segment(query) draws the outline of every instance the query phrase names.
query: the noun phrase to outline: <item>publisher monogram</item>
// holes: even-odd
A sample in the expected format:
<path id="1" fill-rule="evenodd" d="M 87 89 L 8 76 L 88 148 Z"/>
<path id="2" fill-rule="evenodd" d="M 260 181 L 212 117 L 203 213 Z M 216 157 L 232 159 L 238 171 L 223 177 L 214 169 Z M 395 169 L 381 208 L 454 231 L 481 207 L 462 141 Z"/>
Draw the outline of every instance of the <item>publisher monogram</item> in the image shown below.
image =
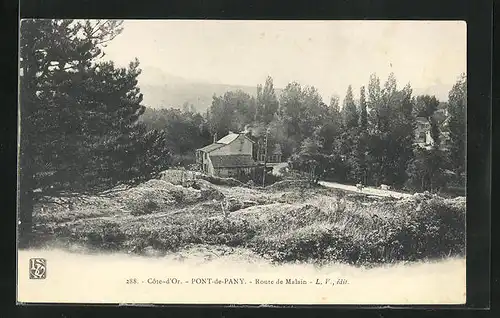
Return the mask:
<path id="1" fill-rule="evenodd" d="M 29 260 L 29 275 L 30 279 L 45 279 L 46 277 L 46 265 L 47 263 L 45 259 L 41 258 L 33 258 Z"/>

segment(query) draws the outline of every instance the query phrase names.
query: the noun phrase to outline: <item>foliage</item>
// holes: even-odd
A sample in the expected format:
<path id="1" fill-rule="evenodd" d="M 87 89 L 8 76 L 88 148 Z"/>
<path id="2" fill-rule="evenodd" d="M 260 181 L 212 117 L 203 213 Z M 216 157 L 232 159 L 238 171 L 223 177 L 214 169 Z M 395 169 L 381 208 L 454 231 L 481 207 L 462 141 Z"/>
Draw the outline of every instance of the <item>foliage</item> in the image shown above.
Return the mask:
<path id="1" fill-rule="evenodd" d="M 140 120 L 144 123 L 149 130 L 160 130 L 164 132 L 167 146 L 172 152 L 175 158 L 176 163 L 180 162 L 184 165 L 188 162 L 194 160 L 194 153 L 195 149 L 200 148 L 211 142 L 211 137 L 209 127 L 206 119 L 201 114 L 193 112 L 191 109 L 185 109 L 182 111 L 178 109 L 160 109 L 146 108 L 146 109 Z M 191 156 L 191 158 L 186 157 Z"/>
<path id="2" fill-rule="evenodd" d="M 446 177 L 444 173 L 444 168 L 446 164 L 446 158 L 444 152 L 435 147 L 429 150 L 425 149 L 417 149 L 415 152 L 415 156 L 408 168 L 408 175 L 407 186 L 418 191 L 423 191 L 428 190 L 432 192 L 440 192 L 438 191 L 446 185 Z"/>
<path id="3" fill-rule="evenodd" d="M 450 116 L 448 125 L 449 127 L 451 143 L 450 151 L 449 155 L 451 164 L 454 171 L 459 175 L 465 172 L 465 155 L 466 133 L 466 119 L 467 97 L 467 79 L 464 73 L 462 74 L 454 85 L 449 94 L 449 100 L 448 107 Z"/>
<path id="4" fill-rule="evenodd" d="M 354 100 L 353 87 L 349 85 L 341 110 L 338 97 L 333 94 L 329 107 L 323 103 L 318 91 L 314 87 L 304 86 L 296 82 L 289 83 L 277 98 L 275 94 L 272 78 L 268 77 L 264 85 L 258 85 L 256 98 L 239 91 L 229 92 L 222 96 L 215 96 L 209 111 L 197 121 L 202 130 L 191 128 L 188 132 L 180 127 L 171 133 L 173 148 L 180 153 L 184 151 L 174 147 L 176 142 L 186 139 L 178 144 L 191 145 L 185 149 L 186 153 L 193 153 L 194 144 L 201 146 L 210 142 L 209 136 L 215 134 L 220 137 L 228 132 L 245 130 L 250 138 L 256 141 L 253 155 L 256 160 L 263 151 L 264 136 L 267 136 L 267 153 L 271 153 L 278 144 L 282 149 L 282 160 L 290 162 L 291 167 L 315 182 L 322 178 L 353 184 L 360 182 L 367 185 L 389 184 L 395 188 L 409 187 L 429 190 L 432 183 L 433 191 L 445 185 L 448 179 L 439 176 L 447 169 L 455 170 L 459 160 L 455 159 L 460 151 L 458 139 L 461 133 L 458 128 L 461 121 L 455 110 L 455 117 L 450 116 L 450 135 L 455 142 L 449 153 L 446 149 L 423 155 L 415 144 L 416 117 L 424 117 L 429 121 L 434 147 L 441 149 L 442 137 L 448 130 L 445 124 L 448 119 L 442 117 L 446 112 L 437 112 L 443 108 L 460 107 L 462 85 L 454 85 L 452 107 L 437 100 L 435 96 L 426 95 L 414 96 L 410 84 L 399 88 L 395 75 L 391 73 L 383 84 L 376 74 L 370 75 L 368 85 L 360 88 L 359 104 Z M 433 172 L 423 172 L 425 164 L 437 162 L 435 158 L 448 158 L 439 162 L 440 166 L 426 169 Z M 424 178 L 432 181 L 422 181 L 422 175 L 433 176 Z"/>
<path id="5" fill-rule="evenodd" d="M 49 218 L 44 221 L 57 238 L 85 244 L 98 249 L 124 249 L 140 253 L 149 247 L 164 252 L 175 251 L 193 244 L 220 245 L 235 247 L 245 247 L 275 262 L 309 261 L 318 262 L 332 261 L 363 265 L 401 261 L 413 261 L 465 253 L 465 200 L 445 199 L 435 196 L 417 195 L 411 198 L 395 201 L 384 200 L 361 205 L 357 198 L 347 198 L 346 209 L 339 212 L 336 208 L 338 196 L 315 187 L 302 188 L 307 184 L 295 187 L 288 185 L 279 188 L 277 182 L 272 190 L 253 190 L 235 187 L 225 190 L 227 197 L 235 197 L 240 190 L 242 198 L 247 198 L 248 191 L 252 192 L 254 202 L 246 210 L 244 206 L 226 216 L 222 215 L 220 204 L 224 198 L 209 196 L 185 206 L 170 206 L 167 211 L 174 212 L 152 217 L 145 215 L 130 218 L 125 215 L 116 217 L 111 222 L 99 215 L 95 216 L 73 214 L 74 221 L 60 222 Z M 278 197 L 286 196 L 289 203 L 279 203 L 269 204 L 269 200 L 263 198 L 270 195 Z M 138 199 L 145 202 L 153 198 L 144 191 L 144 197 Z M 176 186 L 160 183 L 172 190 Z M 313 196 L 313 200 L 304 199 Z"/>
<path id="6" fill-rule="evenodd" d="M 359 118 L 359 116 L 357 108 L 355 104 L 353 94 L 352 87 L 353 86 L 349 85 L 347 91 L 346 96 L 343 103 L 342 111 L 344 122 L 346 129 L 350 129 L 358 126 Z"/>

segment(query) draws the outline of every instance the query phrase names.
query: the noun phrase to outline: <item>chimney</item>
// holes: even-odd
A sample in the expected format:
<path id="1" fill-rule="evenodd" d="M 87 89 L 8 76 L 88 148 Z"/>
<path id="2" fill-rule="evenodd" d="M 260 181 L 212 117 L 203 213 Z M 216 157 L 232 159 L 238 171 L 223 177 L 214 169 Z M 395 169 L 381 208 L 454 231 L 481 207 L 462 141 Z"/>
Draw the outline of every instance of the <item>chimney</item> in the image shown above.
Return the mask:
<path id="1" fill-rule="evenodd" d="M 217 132 L 215 132 L 213 136 L 213 143 L 216 143 L 217 139 Z"/>

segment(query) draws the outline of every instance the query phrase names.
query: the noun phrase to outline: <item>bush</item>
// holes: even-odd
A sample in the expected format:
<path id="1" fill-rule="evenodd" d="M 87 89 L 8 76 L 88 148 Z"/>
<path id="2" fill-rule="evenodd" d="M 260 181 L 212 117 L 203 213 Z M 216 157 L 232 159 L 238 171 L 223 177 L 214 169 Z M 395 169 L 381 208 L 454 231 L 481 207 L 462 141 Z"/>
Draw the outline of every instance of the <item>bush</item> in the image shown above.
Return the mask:
<path id="1" fill-rule="evenodd" d="M 285 235 L 272 237 L 271 238 L 262 236 L 255 240 L 252 245 L 252 248 L 255 252 L 276 262 L 303 261 L 307 261 L 311 260 L 318 261 L 346 261 L 353 263 L 354 257 L 351 255 L 353 250 L 353 240 L 345 235 L 342 231 L 333 227 L 327 227 L 314 225 L 299 229 Z"/>
<path id="2" fill-rule="evenodd" d="M 324 219 L 320 210 L 312 209 L 306 205 L 299 209 L 289 210 L 287 214 L 276 214 L 265 220 L 269 227 L 269 233 L 257 236 L 251 244 L 252 250 L 277 262 L 316 260 L 314 261 L 336 261 L 354 264 L 384 263 L 404 260 L 409 261 L 461 254 L 465 248 L 465 205 L 440 198 L 434 198 L 423 202 L 420 210 L 415 209 L 412 202 L 403 202 L 393 208 L 399 212 L 394 212 L 382 217 L 371 217 L 365 213 L 357 214 L 349 210 L 331 223 Z M 377 203 L 368 207 L 373 209 L 378 207 L 383 211 L 389 211 L 386 206 Z M 318 221 L 326 222 L 321 225 Z"/>
<path id="3" fill-rule="evenodd" d="M 216 189 L 212 188 L 208 188 L 206 189 L 202 189 L 200 193 L 201 197 L 201 200 L 221 200 L 225 198 L 224 194 L 220 191 Z"/>
<path id="4" fill-rule="evenodd" d="M 129 204 L 131 211 L 130 213 L 134 216 L 137 216 L 151 214 L 156 212 L 159 210 L 160 206 L 156 201 L 155 199 L 150 196 L 152 195 L 146 195 L 145 197 L 139 200 L 133 201 L 133 202 Z"/>
<path id="5" fill-rule="evenodd" d="M 122 248 L 127 239 L 127 237 L 120 228 L 119 224 L 101 219 L 99 222 L 91 222 L 87 221 L 85 222 L 79 222 L 70 227 L 64 226 L 55 229 L 54 233 L 60 238 L 66 238 L 71 242 L 82 242 L 93 248 L 108 250 L 118 250 Z"/>
<path id="6" fill-rule="evenodd" d="M 253 237 L 256 233 L 255 228 L 251 226 L 247 220 L 236 220 L 220 218 L 210 218 L 195 225 L 195 230 L 202 243 L 211 244 L 220 244 L 234 247 L 242 245 Z"/>
<path id="7" fill-rule="evenodd" d="M 174 251 L 191 244 L 204 244 L 248 247 L 257 253 L 277 262 L 300 261 L 332 261 L 366 265 L 404 260 L 408 261 L 437 258 L 448 255 L 461 255 L 465 249 L 465 198 L 445 199 L 429 194 L 418 194 L 406 199 L 391 201 L 380 199 L 376 202 L 365 202 L 363 198 L 345 196 L 345 209 L 338 209 L 337 203 L 342 192 L 329 191 L 298 181 L 283 181 L 267 187 L 287 193 L 264 192 L 257 196 L 258 190 L 236 188 L 231 190 L 235 197 L 228 197 L 205 181 L 197 180 L 202 189 L 198 191 L 158 181 L 147 183 L 138 190 L 126 194 L 126 205 L 134 203 L 134 215 L 145 214 L 175 205 L 180 213 L 172 213 L 153 218 L 117 218 L 121 223 L 111 222 L 101 217 L 102 213 L 95 216 L 86 212 L 90 207 L 81 211 L 74 211 L 71 217 L 81 216 L 80 220 L 59 222 L 59 218 L 46 218 L 38 227 L 60 239 L 88 244 L 93 247 L 105 249 L 127 248 L 139 252 L 149 247 L 161 251 Z M 222 218 L 220 203 L 224 198 L 228 211 L 238 211 Z M 194 205 L 178 207 L 174 200 Z M 109 210 L 111 205 L 97 205 L 102 210 Z M 248 193 L 252 201 L 243 200 Z M 305 199 L 310 203 L 300 204 Z M 307 193 L 301 190 L 307 186 Z M 256 207 L 241 210 L 252 205 Z M 161 199 L 168 198 L 167 204 Z M 159 189 L 153 192 L 150 188 Z"/>

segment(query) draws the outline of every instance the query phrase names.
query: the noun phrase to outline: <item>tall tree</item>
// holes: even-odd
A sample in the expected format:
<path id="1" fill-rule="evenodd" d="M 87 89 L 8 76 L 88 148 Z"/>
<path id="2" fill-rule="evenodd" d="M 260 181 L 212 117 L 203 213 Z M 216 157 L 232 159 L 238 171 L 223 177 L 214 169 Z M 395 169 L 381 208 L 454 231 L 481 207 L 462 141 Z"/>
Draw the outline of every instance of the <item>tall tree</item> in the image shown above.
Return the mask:
<path id="1" fill-rule="evenodd" d="M 369 78 L 368 89 L 368 97 L 367 102 L 369 118 L 369 124 L 370 128 L 369 130 L 373 132 L 378 131 L 380 127 L 378 110 L 381 99 L 381 94 L 380 79 L 375 74 L 371 74 Z"/>
<path id="2" fill-rule="evenodd" d="M 57 81 L 64 81 L 63 75 L 76 77 L 81 71 L 90 66 L 92 61 L 102 55 L 101 48 L 104 43 L 112 39 L 121 32 L 121 21 L 110 21 L 82 22 L 70 20 L 33 20 L 27 19 L 20 23 L 20 116 L 21 120 L 20 141 L 19 183 L 20 191 L 19 218 L 20 222 L 19 233 L 20 246 L 28 246 L 31 236 L 33 201 L 33 191 L 35 186 L 35 175 L 39 176 L 40 172 L 36 168 L 44 165 L 37 160 L 42 149 L 48 149 L 44 146 L 51 144 L 41 145 L 34 140 L 43 136 L 45 132 L 56 129 L 53 121 L 57 116 L 50 117 L 49 110 L 54 104 L 51 97 L 56 93 Z"/>
<path id="3" fill-rule="evenodd" d="M 415 107 L 414 111 L 416 116 L 420 117 L 424 117 L 428 119 L 433 116 L 433 115 L 438 108 L 439 104 L 440 104 L 436 97 L 435 96 L 425 95 L 420 95 L 415 98 Z"/>
<path id="4" fill-rule="evenodd" d="M 450 134 L 450 150 L 449 155 L 453 170 L 459 175 L 465 172 L 465 166 L 466 130 L 466 122 L 467 96 L 467 79 L 465 74 L 462 74 L 449 92 L 449 102 L 448 106 L 449 118 L 448 126 Z"/>
<path id="5" fill-rule="evenodd" d="M 365 88 L 363 85 L 360 89 L 360 126 L 363 131 L 366 131 L 368 126 L 368 117 L 366 100 L 365 95 Z"/>
<path id="6" fill-rule="evenodd" d="M 244 129 L 246 125 L 252 123 L 255 117 L 255 100 L 248 94 L 240 90 L 235 91 L 228 91 L 222 96 L 213 96 L 213 100 L 210 109 L 210 123 L 212 134 L 216 133 L 220 137 L 224 136 L 230 131 L 240 131 Z"/>
<path id="7" fill-rule="evenodd" d="M 331 98 L 329 107 L 334 111 L 340 113 L 339 98 L 338 96 L 334 95 Z"/>
<path id="8" fill-rule="evenodd" d="M 144 109 L 142 97 L 137 86 L 137 78 L 140 73 L 137 61 L 130 64 L 128 68 L 117 68 L 111 63 L 98 61 L 103 55 L 101 48 L 121 32 L 121 21 L 23 20 L 21 24 L 20 103 L 21 122 L 20 169 L 20 246 L 28 245 L 31 234 L 33 204 L 35 188 L 41 189 L 41 195 L 59 195 L 65 192 L 95 192 L 120 183 L 136 182 L 154 174 L 168 162 L 169 152 L 164 148 L 164 136 L 158 132 L 146 133 L 145 127 L 137 122 Z M 155 146 L 138 161 L 134 152 L 145 145 Z"/>
<path id="9" fill-rule="evenodd" d="M 278 111 L 279 103 L 274 90 L 273 79 L 269 76 L 268 76 L 265 83 L 263 88 L 261 84 L 257 86 L 257 97 L 256 101 L 257 105 L 256 120 L 263 122 L 266 124 L 270 123 L 274 119 L 274 114 Z"/>
<path id="10" fill-rule="evenodd" d="M 353 94 L 352 87 L 353 86 L 349 85 L 347 91 L 345 98 L 344 98 L 342 111 L 344 120 L 344 125 L 345 125 L 347 129 L 352 129 L 350 128 L 358 127 L 359 117 L 359 116 L 354 99 Z"/>

